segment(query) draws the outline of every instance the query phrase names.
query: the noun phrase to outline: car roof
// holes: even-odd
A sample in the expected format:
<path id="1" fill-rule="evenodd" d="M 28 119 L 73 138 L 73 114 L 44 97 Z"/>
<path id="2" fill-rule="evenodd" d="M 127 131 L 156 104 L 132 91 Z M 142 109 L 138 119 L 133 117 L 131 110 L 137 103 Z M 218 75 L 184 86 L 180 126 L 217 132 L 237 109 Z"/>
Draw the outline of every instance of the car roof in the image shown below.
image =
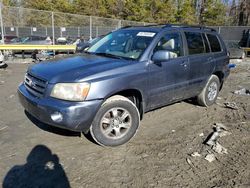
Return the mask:
<path id="1" fill-rule="evenodd" d="M 127 30 L 134 30 L 143 31 L 141 30 L 146 31 L 151 32 L 149 31 L 154 32 L 159 32 L 162 30 L 160 28 L 154 27 L 139 26 L 127 26 L 120 29 Z"/>
<path id="2" fill-rule="evenodd" d="M 215 29 L 208 27 L 197 25 L 189 25 L 171 24 L 158 24 L 156 25 L 137 26 L 126 26 L 120 29 L 131 30 L 139 30 L 155 32 L 159 32 L 163 30 L 173 29 L 173 28 L 178 30 L 181 29 L 197 31 L 204 32 L 211 32 L 216 34 L 218 32 Z"/>

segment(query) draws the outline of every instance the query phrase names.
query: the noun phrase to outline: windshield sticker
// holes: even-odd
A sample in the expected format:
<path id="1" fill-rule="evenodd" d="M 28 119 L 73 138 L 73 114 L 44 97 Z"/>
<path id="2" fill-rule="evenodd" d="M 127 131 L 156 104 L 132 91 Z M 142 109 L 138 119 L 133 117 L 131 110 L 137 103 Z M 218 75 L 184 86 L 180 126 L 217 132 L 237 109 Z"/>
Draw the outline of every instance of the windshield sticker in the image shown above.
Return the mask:
<path id="1" fill-rule="evenodd" d="M 153 36 L 157 33 L 149 32 L 140 32 L 136 35 L 138 36 L 149 37 L 155 37 Z"/>

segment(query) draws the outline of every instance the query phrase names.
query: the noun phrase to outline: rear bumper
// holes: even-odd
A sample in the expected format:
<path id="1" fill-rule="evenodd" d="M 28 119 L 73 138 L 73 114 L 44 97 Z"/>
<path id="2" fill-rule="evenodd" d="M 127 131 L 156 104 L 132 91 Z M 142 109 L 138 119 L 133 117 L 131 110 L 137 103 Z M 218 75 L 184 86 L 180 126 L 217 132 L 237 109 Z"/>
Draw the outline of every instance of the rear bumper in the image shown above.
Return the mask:
<path id="1" fill-rule="evenodd" d="M 50 97 L 44 98 L 38 98 L 34 96 L 28 92 L 23 84 L 21 84 L 18 89 L 18 94 L 20 102 L 27 112 L 33 116 L 40 121 L 53 126 L 74 131 L 82 132 L 87 132 L 96 114 L 102 103 L 102 100 L 97 100 L 80 102 L 76 102 L 64 101 L 56 99 Z M 62 118 L 57 119 L 56 121 L 50 117 L 54 114 L 60 114 Z"/>

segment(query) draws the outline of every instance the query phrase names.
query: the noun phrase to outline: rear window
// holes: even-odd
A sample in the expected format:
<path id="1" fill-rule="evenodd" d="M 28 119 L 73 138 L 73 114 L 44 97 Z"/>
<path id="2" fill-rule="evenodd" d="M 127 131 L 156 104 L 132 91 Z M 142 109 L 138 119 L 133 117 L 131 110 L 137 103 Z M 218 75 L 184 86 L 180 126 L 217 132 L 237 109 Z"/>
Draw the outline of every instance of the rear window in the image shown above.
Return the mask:
<path id="1" fill-rule="evenodd" d="M 209 41 L 212 53 L 213 52 L 218 52 L 222 51 L 221 48 L 220 43 L 216 35 L 208 34 L 207 33 L 207 37 Z"/>
<path id="2" fill-rule="evenodd" d="M 187 43 L 188 47 L 189 55 L 198 54 L 204 53 L 205 52 L 205 48 L 203 42 L 202 36 L 201 33 L 193 32 L 185 32 L 186 40 L 187 38 Z"/>

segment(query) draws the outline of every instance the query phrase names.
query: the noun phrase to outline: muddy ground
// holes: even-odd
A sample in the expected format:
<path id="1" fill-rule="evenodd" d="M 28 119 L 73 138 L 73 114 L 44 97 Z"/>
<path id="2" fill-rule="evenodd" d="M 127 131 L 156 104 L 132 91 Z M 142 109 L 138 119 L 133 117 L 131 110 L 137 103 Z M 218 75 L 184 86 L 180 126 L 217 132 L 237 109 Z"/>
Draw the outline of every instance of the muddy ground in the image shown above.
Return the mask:
<path id="1" fill-rule="evenodd" d="M 208 187 L 250 187 L 250 96 L 236 95 L 231 92 L 244 87 L 250 89 L 250 60 L 236 64 L 238 66 L 233 70 L 219 96 L 218 104 L 206 108 L 198 106 L 189 101 L 177 103 L 151 112 L 146 114 L 137 135 L 127 144 L 116 148 L 106 148 L 98 146 L 83 136 L 66 131 L 55 129 L 27 117 L 18 101 L 16 91 L 19 84 L 23 79 L 28 64 L 10 64 L 6 70 L 0 70 L 0 177 L 4 187 L 106 187 Z M 212 131 L 214 123 L 224 123 L 231 135 L 219 138 L 219 142 L 228 150 L 228 154 L 215 154 L 216 160 L 210 163 L 204 159 L 207 153 L 214 153 L 210 148 L 202 143 Z M 238 107 L 238 111 L 224 107 L 223 102 L 235 102 Z M 193 157 L 189 155 L 198 151 L 202 157 Z"/>

